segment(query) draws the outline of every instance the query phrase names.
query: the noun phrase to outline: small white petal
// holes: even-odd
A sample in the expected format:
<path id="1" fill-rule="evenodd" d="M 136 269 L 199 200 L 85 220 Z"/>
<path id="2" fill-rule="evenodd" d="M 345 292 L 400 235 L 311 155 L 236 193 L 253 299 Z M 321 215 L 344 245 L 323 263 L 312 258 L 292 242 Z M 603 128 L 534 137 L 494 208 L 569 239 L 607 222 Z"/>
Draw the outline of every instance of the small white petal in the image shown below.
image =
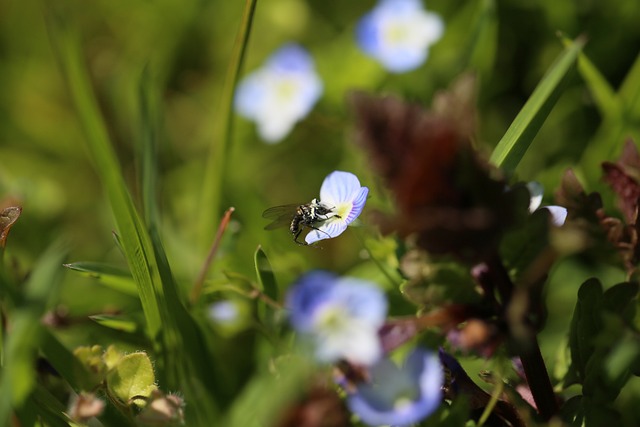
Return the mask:
<path id="1" fill-rule="evenodd" d="M 544 190 L 543 186 L 539 183 L 535 181 L 531 181 L 526 184 L 526 186 L 530 194 L 530 200 L 529 211 L 534 212 L 540 205 L 542 201 L 543 197 Z"/>
<path id="2" fill-rule="evenodd" d="M 552 205 L 550 206 L 545 206 L 544 209 L 546 209 L 550 212 L 551 216 L 551 220 L 553 224 L 558 227 L 564 225 L 568 213 L 566 208 L 559 206 Z"/>

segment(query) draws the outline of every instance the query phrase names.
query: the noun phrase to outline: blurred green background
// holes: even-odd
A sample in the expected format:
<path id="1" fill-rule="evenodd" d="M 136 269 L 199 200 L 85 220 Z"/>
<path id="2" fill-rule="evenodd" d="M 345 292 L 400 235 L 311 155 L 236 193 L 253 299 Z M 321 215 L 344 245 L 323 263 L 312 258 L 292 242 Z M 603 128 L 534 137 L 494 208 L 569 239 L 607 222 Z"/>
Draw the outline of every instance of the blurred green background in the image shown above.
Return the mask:
<path id="1" fill-rule="evenodd" d="M 232 205 L 236 210 L 211 275 L 215 280 L 227 270 L 251 274 L 255 248 L 262 244 L 282 285 L 311 268 L 326 268 L 342 274 L 357 269 L 373 276 L 362 240 L 376 249 L 365 211 L 362 226 L 316 248 L 296 247 L 286 229 L 266 233 L 261 212 L 272 205 L 305 202 L 317 196 L 323 178 L 335 169 L 352 171 L 372 190 L 367 210 L 391 206 L 378 178 L 367 168 L 366 156 L 353 145 L 350 115 L 345 104 L 345 94 L 354 89 L 396 94 L 428 106 L 434 93 L 447 87 L 462 71 L 475 70 L 478 74 L 478 147 L 489 154 L 562 48 L 558 32 L 571 39 L 584 34 L 588 40 L 584 52 L 612 87 L 618 89 L 638 59 L 640 44 L 640 2 L 627 0 L 600 1 L 514 0 L 430 0 L 425 7 L 440 14 L 447 24 L 444 38 L 432 48 L 428 62 L 413 73 L 390 75 L 357 49 L 353 30 L 358 18 L 375 5 L 374 1 L 259 0 L 243 72 L 254 70 L 281 44 L 296 40 L 311 51 L 326 91 L 313 111 L 281 144 L 267 145 L 258 139 L 253 124 L 236 117 L 229 154 L 221 172 L 221 205 L 203 207 L 201 195 L 206 163 L 211 147 L 219 143 L 221 94 L 243 6 L 241 1 L 156 0 L 34 1 L 4 0 L 0 2 L 0 202 L 18 201 L 24 213 L 12 231 L 6 255 L 25 273 L 50 242 L 63 237 L 70 247 L 69 261 L 91 260 L 126 266 L 113 240 L 114 219 L 86 150 L 81 129 L 48 37 L 47 23 L 55 12 L 79 33 L 95 92 L 133 196 L 138 198 L 139 151 L 141 108 L 139 93 L 142 79 L 148 79 L 159 136 L 159 202 L 166 250 L 178 281 L 188 289 L 196 279 L 222 212 Z M 576 72 L 516 173 L 521 180 L 540 180 L 547 189 L 545 202 L 550 204 L 564 168 L 582 164 L 584 148 L 601 135 L 602 112 L 594 104 L 593 95 Z M 590 265 L 575 257 L 558 265 L 549 283 L 550 321 L 542 352 L 550 356 L 565 333 L 578 285 L 593 273 L 603 274 L 608 285 L 624 279 L 622 271 Z M 138 302 L 94 285 L 89 279 L 67 273 L 61 302 L 75 315 L 114 309 L 132 310 Z M 598 152 L 599 160 L 612 160 L 619 154 L 623 138 Z M 593 185 L 589 190 L 602 190 L 597 169 L 582 168 L 582 176 Z M 198 219 L 204 208 L 218 213 L 205 233 Z M 94 343 L 106 337 L 88 331 L 73 338 L 79 343 Z M 640 134 L 637 112 L 623 137 Z"/>

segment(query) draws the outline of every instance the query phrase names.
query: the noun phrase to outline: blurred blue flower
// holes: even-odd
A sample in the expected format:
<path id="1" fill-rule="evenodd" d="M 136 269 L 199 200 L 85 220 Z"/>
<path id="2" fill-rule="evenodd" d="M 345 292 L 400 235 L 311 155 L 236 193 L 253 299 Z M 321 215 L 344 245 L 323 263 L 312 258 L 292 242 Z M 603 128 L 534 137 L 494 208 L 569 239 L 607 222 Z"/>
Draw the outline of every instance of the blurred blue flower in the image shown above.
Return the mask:
<path id="1" fill-rule="evenodd" d="M 341 278 L 328 272 L 314 271 L 303 276 L 289 291 L 286 304 L 290 312 L 290 321 L 294 329 L 310 338 L 313 342 L 317 359 L 323 362 L 333 362 L 344 359 L 356 364 L 371 365 L 381 357 L 382 351 L 377 331 L 384 323 L 387 311 L 387 301 L 382 291 L 371 282 L 353 278 Z"/>
<path id="2" fill-rule="evenodd" d="M 400 73 L 412 70 L 423 64 L 428 57 L 429 47 L 441 38 L 444 31 L 444 24 L 439 15 L 428 12 L 424 9 L 420 0 L 380 0 L 376 7 L 361 19 L 357 27 L 357 39 L 360 46 L 365 53 L 377 60 L 390 72 Z"/>
<path id="3" fill-rule="evenodd" d="M 208 313 L 209 318 L 214 321 L 220 323 L 228 324 L 234 322 L 239 318 L 240 314 L 238 306 L 233 302 L 228 300 L 224 300 L 213 303 L 209 306 Z"/>
<path id="4" fill-rule="evenodd" d="M 307 116 L 319 98 L 323 90 L 322 83 L 314 68 L 314 63 L 307 51 L 297 44 L 288 44 L 279 49 L 267 60 L 265 65 L 247 76 L 239 83 L 235 98 L 235 108 L 238 113 L 248 119 L 256 122 L 259 134 L 266 142 L 273 143 L 277 142 L 284 138 L 298 121 Z"/>
<path id="5" fill-rule="evenodd" d="M 540 207 L 542 201 L 544 190 L 543 186 L 539 183 L 535 181 L 531 181 L 526 184 L 530 194 L 530 200 L 529 211 L 532 213 Z M 565 223 L 567 215 L 567 209 L 561 206 L 552 205 L 543 207 L 550 212 L 551 220 L 554 226 L 560 227 Z"/>
<path id="6" fill-rule="evenodd" d="M 352 173 L 341 171 L 334 171 L 325 178 L 321 187 L 320 194 L 320 203 L 325 206 L 332 209 L 328 219 L 321 224 L 315 229 L 308 233 L 305 239 L 306 243 L 310 244 L 320 240 L 336 237 L 346 230 L 347 226 L 355 220 L 360 214 L 364 207 L 368 193 L 368 188 L 361 186 L 357 177 Z"/>
<path id="7" fill-rule="evenodd" d="M 358 415 L 366 423 L 373 426 L 385 425 L 404 426 L 419 422 L 434 412 L 441 403 L 442 395 L 441 389 L 444 379 L 443 370 L 436 355 L 420 349 L 415 349 L 407 358 L 404 365 L 400 368 L 389 359 L 382 359 L 370 369 L 371 381 L 360 383 L 356 388 L 355 392 L 347 397 L 347 403 L 351 411 Z"/>

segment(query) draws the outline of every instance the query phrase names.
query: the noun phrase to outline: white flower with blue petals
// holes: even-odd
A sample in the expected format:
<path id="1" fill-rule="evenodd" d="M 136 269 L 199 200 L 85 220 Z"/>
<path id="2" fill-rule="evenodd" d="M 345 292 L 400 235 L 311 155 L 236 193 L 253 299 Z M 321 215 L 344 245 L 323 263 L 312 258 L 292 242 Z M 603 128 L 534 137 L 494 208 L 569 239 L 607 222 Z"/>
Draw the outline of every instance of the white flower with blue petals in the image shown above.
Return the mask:
<path id="1" fill-rule="evenodd" d="M 352 173 L 341 171 L 334 171 L 325 178 L 321 187 L 320 194 L 320 203 L 324 206 L 331 209 L 328 219 L 324 221 L 315 229 L 308 233 L 304 240 L 309 244 L 325 239 L 336 237 L 346 230 L 347 226 L 355 220 L 360 214 L 364 207 L 368 193 L 368 188 L 361 186 L 357 177 Z"/>
<path id="2" fill-rule="evenodd" d="M 379 329 L 384 323 L 387 311 L 387 301 L 382 291 L 372 283 L 354 278 L 341 278 L 327 272 L 315 271 L 305 275 L 291 288 L 287 298 L 287 307 L 290 311 L 290 322 L 295 330 L 310 338 L 313 343 L 317 360 L 324 362 L 335 362 L 341 359 L 345 359 L 352 363 L 367 365 L 375 363 L 382 356 L 382 349 L 378 334 Z"/>
<path id="3" fill-rule="evenodd" d="M 439 15 L 428 12 L 424 9 L 420 0 L 380 0 L 377 6 L 361 19 L 357 27 L 357 39 L 360 46 L 365 53 L 377 60 L 390 72 L 399 73 L 410 71 L 422 65 L 427 59 L 430 46 L 440 39 L 444 31 L 444 24 Z"/>
<path id="4" fill-rule="evenodd" d="M 401 368 L 389 359 L 383 359 L 370 368 L 370 380 L 357 385 L 355 392 L 347 397 L 347 403 L 351 411 L 356 414 L 367 424 L 374 426 L 384 425 L 405 426 L 420 422 L 434 412 L 441 403 L 442 393 L 441 389 L 444 379 L 443 369 L 436 355 L 416 348 L 407 358 L 404 364 Z"/>
<path id="5" fill-rule="evenodd" d="M 256 122 L 259 134 L 266 142 L 273 143 L 280 141 L 289 133 L 295 124 L 309 114 L 322 93 L 323 85 L 315 70 L 313 59 L 301 46 L 294 44 L 288 44 L 278 50 L 269 58 L 264 66 L 245 77 L 238 86 L 235 98 L 235 108 L 238 113 L 248 119 Z"/>

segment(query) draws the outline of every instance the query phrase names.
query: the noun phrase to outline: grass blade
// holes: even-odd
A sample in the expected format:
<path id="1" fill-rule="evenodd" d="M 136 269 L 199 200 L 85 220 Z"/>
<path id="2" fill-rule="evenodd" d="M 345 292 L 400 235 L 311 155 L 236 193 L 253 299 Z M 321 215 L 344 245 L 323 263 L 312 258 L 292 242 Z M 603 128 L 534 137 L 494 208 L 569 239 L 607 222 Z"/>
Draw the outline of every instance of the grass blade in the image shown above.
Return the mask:
<path id="1" fill-rule="evenodd" d="M 122 245 L 134 279 L 137 285 L 145 317 L 148 334 L 158 349 L 162 348 L 161 340 L 171 326 L 163 323 L 163 313 L 164 309 L 163 292 L 150 239 L 135 208 L 122 176 L 119 164 L 109 138 L 104 121 L 98 107 L 82 57 L 78 35 L 70 29 L 60 16 L 49 16 L 50 37 L 57 54 L 72 99 L 75 105 L 79 120 L 86 136 L 86 143 L 98 174 L 107 193 L 117 226 Z"/>
<path id="2" fill-rule="evenodd" d="M 126 271 L 110 265 L 96 262 L 74 262 L 76 263 L 65 264 L 64 266 L 85 276 L 96 280 L 103 285 L 124 294 L 137 297 L 138 293 L 136 285 L 129 271 Z"/>
<path id="3" fill-rule="evenodd" d="M 214 228 L 219 222 L 221 215 L 220 206 L 222 183 L 227 172 L 228 156 L 232 136 L 233 114 L 233 102 L 235 91 L 247 48 L 255 10 L 258 0 L 246 0 L 241 23 L 237 35 L 227 71 L 221 102 L 218 119 L 223 124 L 221 134 L 215 138 L 211 145 L 210 152 L 205 169 L 206 173 L 203 184 L 203 190 L 199 212 L 199 234 L 202 238 L 200 244 L 204 249 L 214 235 Z"/>
<path id="4" fill-rule="evenodd" d="M 584 40 L 578 39 L 565 49 L 550 68 L 538 85 L 531 96 L 525 104 L 493 151 L 490 161 L 497 166 L 509 171 L 514 171 L 529 147 L 562 92 L 562 87 L 569 75 L 575 64 L 584 44 Z"/>

